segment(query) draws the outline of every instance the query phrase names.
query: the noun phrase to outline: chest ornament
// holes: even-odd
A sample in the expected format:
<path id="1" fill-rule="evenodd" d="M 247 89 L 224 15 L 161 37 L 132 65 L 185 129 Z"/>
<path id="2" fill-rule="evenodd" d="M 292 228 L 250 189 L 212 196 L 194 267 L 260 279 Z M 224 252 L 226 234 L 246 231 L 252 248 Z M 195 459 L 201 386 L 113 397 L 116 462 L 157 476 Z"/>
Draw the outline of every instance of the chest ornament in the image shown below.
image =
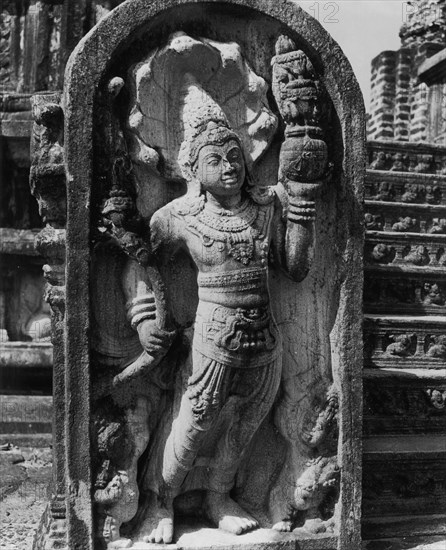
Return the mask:
<path id="1" fill-rule="evenodd" d="M 227 253 L 237 261 L 246 266 L 253 260 L 257 242 L 262 265 L 266 265 L 268 252 L 267 236 L 269 223 L 271 217 L 270 208 L 261 207 L 247 198 L 237 209 L 229 210 L 208 205 L 195 215 L 188 215 L 184 217 L 189 228 L 200 237 L 204 246 L 209 248 L 215 245 L 220 252 L 226 246 Z"/>

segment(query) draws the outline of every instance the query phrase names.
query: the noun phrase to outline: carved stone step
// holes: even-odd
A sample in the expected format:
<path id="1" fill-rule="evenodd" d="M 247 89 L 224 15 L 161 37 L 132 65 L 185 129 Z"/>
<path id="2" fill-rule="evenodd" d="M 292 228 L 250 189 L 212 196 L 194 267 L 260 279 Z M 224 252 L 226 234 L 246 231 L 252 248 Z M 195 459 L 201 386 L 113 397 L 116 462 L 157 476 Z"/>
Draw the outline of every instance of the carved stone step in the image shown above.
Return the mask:
<path id="1" fill-rule="evenodd" d="M 438 267 L 443 269 L 446 275 L 446 235 L 438 234 L 402 233 L 393 231 L 389 232 L 376 231 L 367 233 L 364 253 L 366 263 L 370 265 L 378 264 L 381 265 L 407 265 L 421 267 Z"/>
<path id="2" fill-rule="evenodd" d="M 52 430 L 52 396 L 28 396 L 6 395 L 0 395 L 0 438 L 7 441 L 7 434 L 36 435 L 47 434 L 51 434 Z"/>
<path id="3" fill-rule="evenodd" d="M 24 112 L 12 112 L 0 113 L 0 136 L 12 138 L 30 138 L 32 129 L 32 116 L 31 111 L 26 111 Z"/>
<path id="4" fill-rule="evenodd" d="M 209 550 L 215 548 L 227 550 L 276 550 L 278 546 L 282 550 L 319 550 L 335 550 L 337 546 L 336 536 L 328 534 L 321 534 L 317 537 L 308 534 L 280 533 L 270 529 L 258 529 L 238 536 L 221 530 L 209 528 L 208 524 L 197 521 L 192 530 L 190 524 L 180 523 L 176 531 L 177 535 L 177 540 L 175 544 L 163 545 L 163 547 L 152 543 L 136 542 L 128 546 L 128 550 L 154 550 L 164 548 L 168 550 Z M 109 550 L 113 550 L 113 546 L 109 545 Z"/>
<path id="5" fill-rule="evenodd" d="M 399 202 L 419 204 L 434 205 L 446 204 L 446 175 L 410 172 L 402 172 L 383 170 L 368 170 L 365 183 L 365 199 L 372 200 L 390 202 Z"/>
<path id="6" fill-rule="evenodd" d="M 364 369 L 364 399 L 363 412 L 364 416 L 363 433 L 364 437 L 394 435 L 446 434 L 446 376 L 437 370 L 407 369 Z"/>
<path id="7" fill-rule="evenodd" d="M 24 112 L 31 111 L 31 101 L 30 103 L 31 93 L 0 92 L 0 111 L 7 112 Z"/>
<path id="8" fill-rule="evenodd" d="M 362 531 L 363 539 L 373 540 L 370 544 L 364 543 L 363 546 L 364 550 L 375 550 L 379 549 L 386 550 L 443 550 L 446 546 L 446 515 L 435 514 L 433 515 L 414 515 L 390 517 L 369 517 L 363 518 L 362 525 Z M 378 541 L 374 540 L 379 538 L 385 538 L 386 540 L 383 546 L 377 546 Z M 403 536 L 404 543 L 399 543 L 396 539 Z M 407 537 L 421 537 L 418 539 L 411 539 Z"/>
<path id="9" fill-rule="evenodd" d="M 446 278 L 443 272 L 426 274 L 422 272 L 404 272 L 404 276 L 398 271 L 389 271 L 382 269 L 370 269 L 365 271 L 364 300 L 364 313 L 408 314 L 431 315 L 446 315 Z"/>
<path id="10" fill-rule="evenodd" d="M 4 367 L 15 368 L 20 367 L 47 368 L 52 367 L 53 361 L 53 348 L 51 343 L 4 342 L 0 344 L 0 368 Z"/>
<path id="11" fill-rule="evenodd" d="M 0 228 L 0 253 L 9 254 L 33 256 L 39 256 L 38 252 L 35 249 L 35 240 L 36 236 L 42 229 L 33 229 L 27 230 L 8 228 Z"/>
<path id="12" fill-rule="evenodd" d="M 427 457 L 431 458 L 436 457 L 441 458 L 446 456 L 446 438 L 442 435 L 430 436 L 410 436 L 388 437 L 375 437 L 366 439 L 363 444 L 363 453 L 365 461 L 374 458 L 383 458 L 389 455 L 396 461 L 407 457 L 420 458 Z M 443 467 L 446 471 L 446 462 Z"/>
<path id="13" fill-rule="evenodd" d="M 421 204 L 413 204 L 402 202 L 396 202 L 373 200 L 367 200 L 365 203 L 365 227 L 367 231 L 390 231 L 435 234 L 446 234 L 446 209 L 443 205 Z"/>
<path id="14" fill-rule="evenodd" d="M 45 433 L 8 433 L 0 434 L 0 444 L 9 443 L 15 446 L 20 447 L 44 448 L 51 447 L 52 443 L 52 435 L 49 431 Z"/>
<path id="15" fill-rule="evenodd" d="M 364 356 L 366 366 L 383 367 L 416 368 L 430 368 L 439 369 L 444 368 L 446 357 L 446 319 L 442 317 L 428 316 L 400 316 L 394 315 L 383 316 L 370 314 L 365 316 L 364 323 Z"/>
<path id="16" fill-rule="evenodd" d="M 441 514 L 446 508 L 446 495 L 444 488 L 446 481 L 446 438 L 442 435 L 430 436 L 379 437 L 369 438 L 364 441 L 363 470 L 363 517 L 391 517 L 408 515 L 429 514 Z"/>
<path id="17" fill-rule="evenodd" d="M 417 175 L 420 173 L 435 174 L 444 174 L 445 168 L 446 152 L 446 148 L 440 145 L 431 144 L 424 142 L 415 142 L 384 140 L 376 141 L 368 140 L 369 167 L 371 170 L 378 169 L 383 170 L 408 172 Z"/>

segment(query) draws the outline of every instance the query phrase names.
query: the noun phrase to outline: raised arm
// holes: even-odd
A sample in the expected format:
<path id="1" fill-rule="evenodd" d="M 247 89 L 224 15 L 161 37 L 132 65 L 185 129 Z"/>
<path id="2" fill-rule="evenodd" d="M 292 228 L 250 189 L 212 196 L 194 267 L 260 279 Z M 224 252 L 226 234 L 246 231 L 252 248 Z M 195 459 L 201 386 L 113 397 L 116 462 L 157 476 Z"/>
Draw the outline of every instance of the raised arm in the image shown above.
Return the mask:
<path id="1" fill-rule="evenodd" d="M 308 273 L 313 258 L 314 240 L 315 203 L 304 194 L 288 195 L 284 197 L 283 203 L 277 199 L 274 223 L 275 230 L 272 245 L 276 261 L 289 277 L 296 282 L 302 281 Z"/>

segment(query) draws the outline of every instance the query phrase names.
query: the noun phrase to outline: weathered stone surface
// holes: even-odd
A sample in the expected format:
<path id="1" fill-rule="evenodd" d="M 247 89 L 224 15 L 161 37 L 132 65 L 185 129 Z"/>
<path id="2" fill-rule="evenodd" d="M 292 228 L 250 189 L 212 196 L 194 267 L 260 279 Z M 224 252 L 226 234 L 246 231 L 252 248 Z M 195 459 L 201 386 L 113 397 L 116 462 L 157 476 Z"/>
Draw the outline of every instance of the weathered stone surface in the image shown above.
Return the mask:
<path id="1" fill-rule="evenodd" d="M 221 4 L 148 3 L 136 1 L 117 6 L 78 47 L 68 66 L 64 104 L 66 161 L 68 185 L 66 367 L 66 463 L 67 543 L 85 549 L 104 544 L 104 522 L 113 528 L 107 538 L 116 539 L 119 523 L 135 515 L 140 538 L 149 537 L 153 520 L 168 520 L 159 540 L 169 541 L 169 516 L 147 514 L 146 502 L 137 509 L 136 461 L 148 444 L 140 469 L 142 488 L 155 490 L 161 471 L 155 459 L 162 455 L 168 433 L 178 449 L 164 461 L 181 480 L 176 488 L 165 476 L 161 494 L 171 500 L 168 489 L 207 488 L 195 473 L 182 483 L 193 467 L 198 473 L 219 456 L 217 440 L 232 425 L 235 459 L 220 462 L 228 470 L 222 498 L 208 493 L 204 509 L 215 523 L 234 531 L 233 522 L 218 517 L 238 470 L 234 497 L 266 528 L 278 522 L 281 528 L 308 527 L 292 535 L 309 548 L 358 548 L 360 433 L 359 337 L 362 239 L 360 204 L 363 161 L 363 113 L 357 85 L 339 49 L 315 23 L 292 3 L 229 2 Z M 235 228 L 205 210 L 210 198 L 193 185 L 211 186 L 210 172 L 193 169 L 204 166 L 204 147 L 214 147 L 224 164 L 237 165 L 237 185 L 244 186 L 245 161 L 254 185 L 240 212 L 227 202 L 224 209 Z M 217 374 L 213 382 L 205 378 L 196 387 L 205 396 L 231 373 L 251 397 L 240 410 L 240 422 L 233 422 L 240 398 L 235 389 L 225 389 L 214 404 L 203 403 L 203 414 L 211 411 L 220 426 L 209 432 L 209 442 L 200 441 L 179 402 L 189 400 L 185 390 L 188 370 Z M 228 364 L 223 368 L 207 365 L 203 359 L 186 360 L 188 348 L 199 352 L 199 328 L 233 318 L 234 328 L 227 327 Z M 261 302 L 246 301 L 242 291 L 231 290 L 220 304 L 222 319 L 206 317 L 203 295 L 210 266 L 222 279 L 215 279 L 218 291 L 234 275 L 234 285 L 249 284 Z M 204 313 L 204 323 L 195 315 L 197 275 L 186 255 L 175 257 L 156 249 L 169 244 L 179 232 L 200 274 L 199 312 Z M 280 352 L 278 332 L 270 320 L 266 283 L 248 278 L 269 269 L 271 301 L 285 349 Z M 271 63 L 273 56 L 274 90 L 284 128 L 274 135 L 273 98 L 264 91 L 272 78 Z M 175 385 L 153 379 L 159 360 L 164 371 L 177 368 Z M 272 233 L 280 244 L 275 268 L 267 266 Z M 196 511 L 201 501 L 177 498 L 177 509 Z M 339 455 L 335 437 L 339 390 L 346 387 L 339 416 Z M 278 359 L 284 360 L 283 388 L 271 412 L 279 381 Z M 207 106 L 213 111 L 215 127 L 200 126 Z M 242 336 L 255 352 L 245 355 L 236 349 Z M 136 333 L 125 318 L 125 300 L 135 300 L 129 311 Z M 159 115 L 160 125 L 144 125 L 148 112 Z M 338 476 L 341 488 L 333 521 L 326 521 L 332 515 Z M 299 285 L 276 272 L 280 261 L 286 269 Z M 258 225 L 243 227 L 251 211 L 259 217 Z M 139 373 L 152 367 L 151 382 L 138 381 Z M 192 448 L 181 445 L 181 436 L 189 429 Z M 239 520 L 241 531 L 255 526 L 249 518 Z M 192 244 L 197 235 L 216 250 Z M 168 352 L 174 333 L 184 332 L 181 347 L 179 337 Z M 192 346 L 190 329 L 183 329 L 195 319 L 196 325 Z M 124 267 L 129 264 L 124 294 L 121 288 Z M 139 64 L 133 86 L 129 68 Z M 333 535 L 308 535 L 321 530 L 334 530 Z M 239 365 L 249 360 L 258 374 Z M 156 91 L 145 96 L 143 81 Z M 172 407 L 158 426 L 157 415 Z M 152 225 L 152 241 L 147 240 L 147 226 Z M 113 401 L 99 398 L 112 391 Z M 176 66 L 174 51 L 184 59 Z M 136 28 L 144 38 L 134 42 Z M 90 495 L 94 487 L 96 500 L 94 508 Z M 255 127 L 260 112 L 266 118 Z M 170 423 L 179 414 L 176 430 Z M 267 374 L 260 361 L 271 365 Z M 137 140 L 130 140 L 129 125 Z M 314 489 L 305 495 L 310 480 Z M 141 359 L 133 361 L 138 347 Z M 244 464 L 236 464 L 243 452 Z"/>
<path id="2" fill-rule="evenodd" d="M 6 470 L 1 467 L 0 488 L 1 499 L 0 510 L 0 548 L 7 550 L 23 550 L 31 547 L 34 535 L 48 498 L 48 488 L 51 482 L 51 450 L 48 445 L 37 449 L 32 447 L 16 449 L 25 461 Z M 0 460 L 2 455 L 0 450 Z"/>

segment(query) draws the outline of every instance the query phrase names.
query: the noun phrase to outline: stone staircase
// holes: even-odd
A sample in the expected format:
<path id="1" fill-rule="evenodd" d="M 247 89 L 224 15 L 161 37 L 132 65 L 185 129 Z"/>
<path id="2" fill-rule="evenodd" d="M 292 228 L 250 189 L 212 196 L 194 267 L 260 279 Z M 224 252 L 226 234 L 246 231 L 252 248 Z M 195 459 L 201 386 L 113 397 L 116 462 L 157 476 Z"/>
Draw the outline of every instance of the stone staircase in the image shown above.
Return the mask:
<path id="1" fill-rule="evenodd" d="M 388 141 L 370 141 L 369 146 L 370 168 L 367 173 L 365 195 L 365 221 L 366 229 L 364 307 L 364 437 L 363 490 L 363 539 L 389 537 L 446 534 L 446 272 L 446 148 L 419 143 Z"/>

